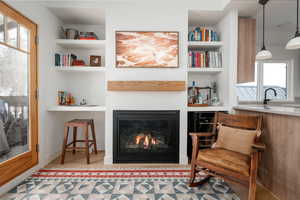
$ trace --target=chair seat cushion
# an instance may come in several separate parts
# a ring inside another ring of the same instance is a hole
[[[231,170],[235,172],[240,173],[246,176],[249,176],[250,168],[250,156],[240,153],[220,148],[214,148],[210,149],[200,150],[198,154],[197,160],[207,162],[216,166]]]

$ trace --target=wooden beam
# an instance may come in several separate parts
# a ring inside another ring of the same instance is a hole
[[[184,91],[186,90],[185,81],[108,81],[107,88],[108,86],[108,91]]]

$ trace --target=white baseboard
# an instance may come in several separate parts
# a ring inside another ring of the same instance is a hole
[[[105,155],[104,158],[104,163],[105,165],[109,165],[113,164],[113,161],[112,156]]]
[[[180,154],[180,158],[179,163],[182,165],[187,165],[188,163],[188,156],[184,154]]]

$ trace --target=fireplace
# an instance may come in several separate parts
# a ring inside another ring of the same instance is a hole
[[[113,162],[117,163],[179,163],[179,111],[114,111],[113,116]]]

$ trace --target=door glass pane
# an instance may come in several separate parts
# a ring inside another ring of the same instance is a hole
[[[7,18],[7,43],[12,46],[17,47],[17,34],[18,24],[13,20],[9,18]]]
[[[257,99],[257,66],[257,62],[255,65],[255,80],[254,82],[250,82],[246,83],[237,84],[237,94],[240,102],[241,101],[256,101]]]
[[[263,66],[263,87],[264,91],[269,88],[272,88],[276,90],[277,94],[277,96],[275,96],[273,91],[268,91],[267,96],[267,98],[271,99],[282,100],[286,100],[287,98],[287,64],[285,63],[264,63]]]
[[[4,29],[5,31],[4,26],[4,17],[1,13],[0,15],[0,42],[4,42]]]
[[[19,51],[0,44],[0,162],[2,162],[29,150],[28,139],[29,139],[28,128],[28,80],[28,54]]]
[[[22,26],[20,26],[20,48],[23,50],[28,51],[29,49],[29,33],[28,29]]]

